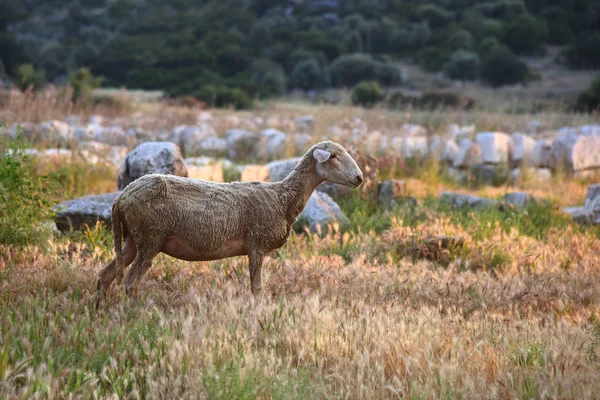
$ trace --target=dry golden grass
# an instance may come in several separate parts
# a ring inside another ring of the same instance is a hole
[[[519,212],[451,210],[433,200],[445,189],[499,198],[508,187],[466,189],[445,181],[434,166],[398,174],[406,178],[409,193],[420,200],[420,207],[384,211],[368,201],[350,198],[341,204],[353,223],[346,231],[335,228],[326,234],[293,234],[287,245],[269,257],[263,271],[266,290],[256,299],[250,293],[246,259],[236,258],[204,263],[188,263],[159,255],[134,298],[126,298],[121,287],[112,287],[99,313],[93,313],[90,301],[96,286],[96,274],[112,257],[112,234],[97,226],[85,233],[54,237],[45,247],[18,248],[0,245],[0,398],[215,398],[272,399],[499,398],[597,398],[600,388],[600,228],[576,226],[550,206],[539,206]],[[328,136],[331,124],[342,125],[358,115],[367,123],[369,131],[396,132],[405,122],[425,124],[432,132],[445,131],[447,123],[476,124],[478,130],[520,130],[534,117],[553,127],[595,122],[598,117],[571,114],[511,115],[501,113],[407,112],[276,103],[263,105],[253,113],[239,112],[234,115],[290,118],[308,114],[315,116],[314,137]],[[131,114],[112,116],[117,121],[138,121],[147,129],[167,129],[180,123],[195,123],[198,111],[148,103]],[[47,167],[62,178],[62,197],[114,190],[114,176],[87,171],[83,179],[74,179],[84,165]],[[523,189],[559,205],[583,204],[586,182],[556,179],[548,183],[525,182]],[[211,110],[219,133],[235,125],[228,110]],[[439,245],[438,237],[457,238],[451,245]],[[62,115],[60,107],[38,118]],[[4,110],[22,118],[30,114]]]
[[[161,255],[145,278],[135,300],[125,299],[121,288],[113,288],[97,316],[89,307],[97,272],[111,256],[109,235],[100,228],[70,239],[56,238],[48,250],[4,248],[0,273],[0,383],[0,393],[7,398],[43,397],[62,398],[71,393],[82,397],[217,398],[595,398],[599,389],[600,352],[600,243],[598,230],[548,228],[541,240],[511,229],[508,233],[490,221],[485,227],[466,227],[453,221],[448,212],[423,209],[425,219],[409,227],[402,213],[389,215],[392,225],[381,233],[331,230],[327,235],[294,235],[288,244],[265,262],[265,292],[256,299],[250,293],[245,259],[238,258],[206,263],[187,263]],[[408,238],[425,239],[431,235],[461,236],[468,251],[456,253],[446,268],[417,254],[400,254],[398,245]],[[500,266],[495,266],[493,253],[501,255]]]

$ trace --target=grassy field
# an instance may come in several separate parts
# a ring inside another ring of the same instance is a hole
[[[263,269],[265,289],[260,298],[251,296],[246,258],[236,258],[204,263],[189,263],[159,255],[134,298],[126,298],[121,287],[112,287],[99,313],[94,312],[91,301],[99,269],[113,257],[111,232],[98,225],[85,232],[53,237],[46,243],[21,247],[0,244],[0,398],[226,398],[245,399],[520,398],[598,398],[600,391],[600,227],[574,225],[558,206],[583,204],[587,182],[557,178],[547,183],[527,183],[522,188],[550,203],[530,206],[525,210],[453,209],[437,201],[438,194],[445,189],[497,198],[512,187],[457,187],[428,166],[404,173],[409,193],[418,199],[419,206],[384,210],[373,201],[355,195],[339,203],[352,223],[320,234],[294,233],[287,244],[268,258]],[[257,115],[316,115],[315,135],[326,135],[329,125],[360,114],[372,129],[394,129],[404,122],[422,123],[432,130],[444,128],[449,122],[477,124],[478,129],[518,129],[534,117],[554,126],[593,122],[593,117],[559,112],[533,116],[489,113],[417,112],[398,113],[337,107],[320,107],[292,104],[270,104],[257,111]],[[81,167],[54,168],[62,187],[55,200],[81,194],[114,190],[114,177],[89,173],[86,179],[72,179]],[[154,104],[142,112],[157,112]]]

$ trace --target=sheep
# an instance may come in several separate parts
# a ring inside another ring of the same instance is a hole
[[[128,185],[115,199],[112,209],[112,222],[116,257],[99,272],[96,298],[96,309],[115,277],[119,285],[123,279],[123,268],[134,262],[124,278],[125,292],[130,294],[147,270],[151,267],[153,258],[160,252],[185,261],[206,261],[246,255],[249,261],[251,291],[255,296],[261,292],[261,267],[266,254],[283,246],[291,233],[291,228],[317,186],[326,181],[357,188],[363,183],[363,174],[355,161],[341,145],[330,141],[323,141],[310,148],[295,168],[282,182],[244,182],[218,183],[169,175],[153,174],[143,176]]]

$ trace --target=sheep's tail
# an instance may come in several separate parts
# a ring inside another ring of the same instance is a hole
[[[121,212],[119,206],[119,198],[117,198],[113,204],[112,209],[112,223],[114,238],[114,246],[116,257],[116,262],[115,266],[116,274],[116,280],[117,284],[121,284],[123,277],[123,266],[122,247],[123,235],[122,218]]]

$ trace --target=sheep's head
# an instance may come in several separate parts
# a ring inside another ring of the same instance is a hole
[[[326,181],[356,188],[360,186],[363,182],[363,174],[354,159],[348,153],[344,147],[336,143],[329,141],[318,143],[313,149],[312,154],[316,161],[316,172],[318,176]]]

